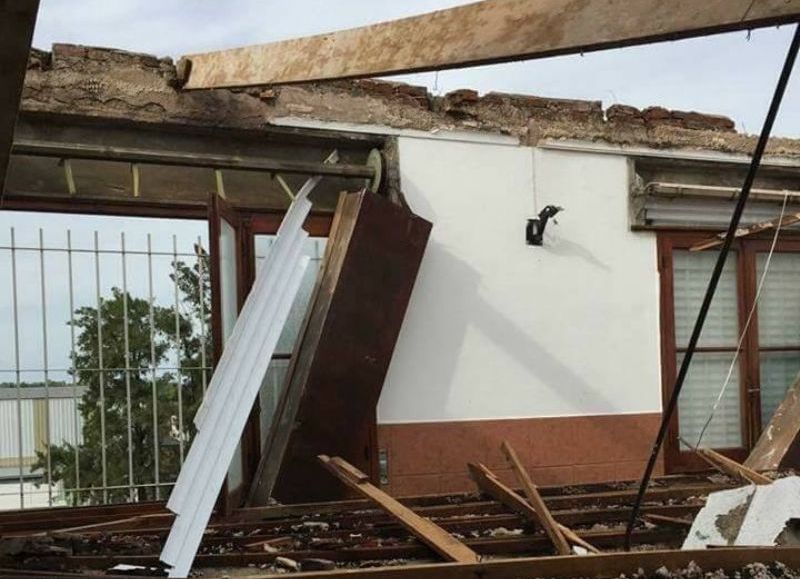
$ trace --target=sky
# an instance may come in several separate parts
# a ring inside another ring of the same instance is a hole
[[[659,105],[670,108],[723,114],[733,118],[740,130],[752,133],[759,132],[793,29],[786,26],[696,39],[539,60],[397,77],[406,81],[426,85],[439,95],[457,88],[474,88],[481,92],[504,91],[552,97],[602,100],[605,106],[619,102],[640,107]],[[69,0],[42,0],[33,45],[47,50],[54,41],[103,46],[174,57],[199,52],[267,42],[359,26],[467,3],[455,0],[409,0],[386,2],[371,0],[235,0],[84,0],[79,3]],[[800,72],[795,73],[773,134],[800,138]]]

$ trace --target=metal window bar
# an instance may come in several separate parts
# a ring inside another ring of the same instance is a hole
[[[48,506],[52,506],[53,502],[52,491],[52,478],[50,416],[50,396],[49,387],[47,323],[46,290],[46,285],[43,231],[40,227],[39,232],[39,255],[42,323],[42,359],[44,368],[45,406],[45,438],[46,444],[45,448],[47,471],[47,484]]]
[[[6,309],[11,311],[13,346],[12,367],[0,367],[0,378],[7,373],[14,377],[5,396],[0,395],[0,405],[7,405],[16,416],[16,441],[8,440],[4,447],[15,446],[13,453],[2,455],[17,465],[15,484],[0,478],[0,497],[18,497],[16,505],[0,499],[0,509],[69,504],[160,499],[173,485],[176,472],[163,473],[164,429],[170,429],[169,417],[159,416],[159,409],[170,397],[163,388],[172,389],[177,401],[177,428],[178,464],[182,464],[190,439],[184,423],[185,405],[205,394],[209,370],[206,349],[208,345],[206,277],[209,257],[199,236],[193,252],[179,252],[177,236],[173,234],[172,251],[154,251],[151,236],[147,235],[147,250],[131,250],[122,231],[118,248],[102,249],[97,231],[89,248],[75,248],[71,230],[66,230],[66,246],[46,246],[44,229],[39,230],[38,242],[30,245],[19,244],[12,226],[9,243],[0,246],[10,257],[12,291],[6,294]],[[51,333],[52,295],[47,292],[52,284],[51,255],[64,255],[68,334]],[[109,283],[102,255],[117,256],[121,270],[121,310],[122,332],[116,331],[120,310],[110,311],[112,304],[103,293],[103,282]],[[147,299],[136,318],[132,317],[132,300],[138,299],[129,286],[132,255],[143,256],[147,263]],[[158,305],[155,286],[170,283],[165,279],[154,277],[153,256],[172,258],[172,305]],[[152,428],[152,480],[137,471],[135,435],[144,428]],[[26,329],[32,309],[41,311],[40,338],[31,343],[41,344],[40,364],[28,364]],[[79,348],[86,346],[78,316],[81,307],[95,307],[90,324],[97,334],[92,338],[96,368],[80,355]],[[94,383],[100,432],[87,441],[81,401]],[[141,402],[134,401],[134,376],[142,376],[149,385],[152,408],[152,424],[141,425]],[[82,452],[93,448],[81,444],[92,444],[100,456],[99,465],[90,463],[101,475],[102,482],[85,484]],[[70,479],[58,478],[53,448],[67,442],[73,446],[67,460],[74,473]],[[132,335],[135,324],[149,325],[149,345],[145,327],[144,355],[132,356]],[[182,286],[180,259],[194,264],[197,288]],[[38,308],[22,304],[20,289],[39,283]],[[93,303],[80,303],[75,280],[94,288]],[[20,266],[19,256],[25,252],[34,253],[39,267]],[[84,254],[95,278],[76,268],[75,257]],[[162,313],[174,308],[171,333],[158,320]],[[68,364],[52,364],[52,351],[68,351]],[[197,308],[185,307],[182,295],[185,290],[200,300]],[[22,378],[27,372],[44,376],[40,388]],[[199,355],[185,350],[189,342],[200,347]],[[111,348],[109,340],[122,338],[122,345]],[[166,354],[168,342],[173,342],[174,356]],[[66,382],[54,378],[59,374],[69,375]],[[38,460],[30,448],[41,449]],[[123,357],[123,365],[113,362]],[[109,460],[118,465],[111,470]],[[192,334],[183,335],[186,326]]]

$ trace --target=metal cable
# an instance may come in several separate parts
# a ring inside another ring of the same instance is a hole
[[[625,536],[625,549],[630,550],[632,533],[638,517],[642,502],[655,466],[682,388],[725,263],[761,161],[763,156],[793,68],[800,46],[800,25],[798,23],[782,69],[757,143],[753,154],[751,163],[735,208],[717,261],[713,271],[679,371],[669,400],[663,412],[661,424],[651,451],[629,519]]]

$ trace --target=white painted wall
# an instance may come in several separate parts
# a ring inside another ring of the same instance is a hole
[[[628,220],[628,166],[624,156],[542,150],[517,146],[399,137],[401,185],[413,210],[435,224],[380,401],[378,421],[382,423],[651,412],[660,411],[659,321],[658,288],[655,235],[631,232]],[[566,210],[548,227],[544,248],[525,245],[525,220],[547,204],[562,205]]]

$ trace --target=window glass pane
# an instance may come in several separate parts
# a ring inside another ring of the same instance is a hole
[[[759,301],[758,310],[759,340],[760,346],[791,346],[800,345],[800,253],[774,253],[772,258]],[[758,253],[757,258],[757,282],[760,281],[767,259],[767,253]]]
[[[262,445],[265,441],[270,429],[277,404],[289,364],[289,360],[285,359],[273,359],[269,365],[267,375],[265,380],[261,387],[259,399],[260,403],[260,412]]]
[[[800,370],[800,352],[762,352],[760,356],[761,391],[761,406],[762,428],[767,425],[777,407],[783,399],[788,389],[795,380]]]
[[[673,254],[674,306],[676,342],[677,347],[687,346],[712,270],[719,254],[713,251],[691,252],[687,250],[676,250]],[[735,252],[731,252],[727,260],[699,341],[698,346],[735,346],[738,338],[737,266]]]
[[[694,445],[709,415],[727,375],[733,357],[732,353],[695,353],[678,402],[679,424],[680,436],[690,444]],[[716,411],[713,419],[704,434],[701,447],[718,448],[729,448],[740,447],[742,443],[741,434],[739,370],[737,363],[723,398]],[[678,368],[684,356],[679,355],[677,361]]]

